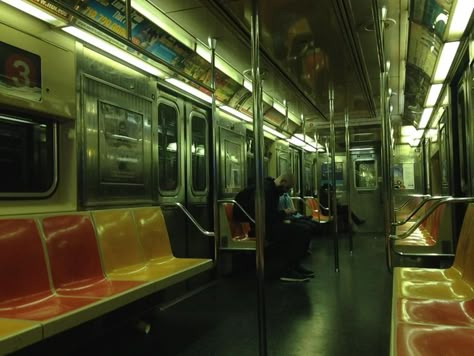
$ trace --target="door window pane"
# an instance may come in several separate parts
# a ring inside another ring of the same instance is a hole
[[[56,147],[56,125],[48,122],[42,122],[26,118],[18,118],[0,114],[0,196],[6,197],[23,196],[46,196],[53,190],[56,183],[56,164],[57,160]]]
[[[376,160],[372,159],[366,160],[358,160],[354,161],[354,178],[355,185],[357,189],[366,190],[373,190],[377,188],[377,179]]]
[[[158,106],[158,139],[159,153],[159,189],[162,191],[176,191],[178,186],[178,170],[179,166],[178,157],[179,148],[177,123],[178,113],[175,107],[162,103]]]
[[[195,192],[204,192],[207,187],[207,175],[208,177],[207,162],[208,158],[207,151],[207,123],[204,117],[193,116],[191,120],[191,142],[192,183],[192,187]]]
[[[243,184],[242,179],[243,173],[242,168],[242,149],[241,145],[230,141],[225,139],[224,143],[225,157],[225,187],[224,185],[225,192],[237,192],[243,189]]]

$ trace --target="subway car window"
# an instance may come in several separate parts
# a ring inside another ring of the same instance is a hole
[[[192,164],[192,187],[195,192],[204,192],[207,187],[207,159],[207,122],[203,117],[195,116],[191,120],[192,142],[191,148]]]
[[[54,189],[57,181],[56,172],[57,153],[56,146],[56,124],[48,122],[37,121],[33,119],[21,118],[5,115],[0,115],[0,168],[1,172],[0,179],[0,197],[43,197],[49,195]]]
[[[177,110],[172,106],[162,103],[158,106],[158,124],[159,166],[159,187],[160,191],[176,191],[178,186],[178,171],[179,167],[178,160],[179,145],[178,138],[178,128],[177,124],[178,114]]]

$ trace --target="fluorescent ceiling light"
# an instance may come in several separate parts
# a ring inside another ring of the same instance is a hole
[[[170,83],[188,93],[209,103],[212,103],[212,99],[211,96],[210,96],[196,88],[193,87],[186,83],[174,78],[167,78],[166,81]]]
[[[401,136],[407,137],[411,137],[415,134],[416,130],[416,128],[412,125],[401,126]]]
[[[231,107],[227,106],[223,105],[225,106],[220,106],[220,109],[240,119],[248,122],[252,122],[253,121],[251,117]]]
[[[273,135],[282,139],[285,139],[286,137],[285,135],[278,131],[266,125],[263,125],[263,130],[268,132],[269,133],[273,134]]]
[[[423,129],[418,129],[420,130],[416,130],[416,131],[412,137],[416,139],[421,139],[423,137],[424,131]]]
[[[252,82],[248,81],[250,80],[244,79],[243,86],[248,90],[251,92],[252,92],[253,88]]]
[[[449,24],[447,39],[450,41],[453,40],[459,40],[463,35],[468,23],[472,13],[474,6],[474,1],[470,0],[458,0],[455,4],[455,6],[451,20]]]
[[[264,91],[262,97],[264,102],[272,106],[273,106],[274,101],[272,97],[268,94],[265,92]]]
[[[303,141],[310,144],[314,144],[315,143],[314,139],[309,136],[298,133],[293,135],[302,141]]]
[[[428,123],[429,120],[431,116],[433,109],[434,108],[425,108],[423,111],[420,122],[418,125],[418,129],[424,129]]]
[[[117,58],[123,60],[132,65],[138,68],[158,77],[162,77],[165,75],[162,71],[148,63],[134,56],[126,51],[121,49],[102,39],[85,31],[73,26],[69,26],[61,29],[72,35],[80,40],[84,41],[102,50],[103,50]]]
[[[307,145],[303,147],[304,150],[308,152],[312,152],[313,153],[319,151],[316,148],[310,145]]]
[[[360,147],[358,148],[350,148],[349,151],[357,152],[358,151],[371,151],[375,149],[372,147]]]
[[[299,125],[300,123],[301,125],[301,121],[299,117],[295,114],[291,112],[289,112],[288,115],[289,119],[295,123]]]
[[[432,84],[429,90],[425,105],[427,107],[434,107],[438,99],[440,93],[443,86],[443,84]]]
[[[301,140],[298,138],[294,136],[291,136],[287,141],[292,144],[296,146],[301,147],[305,146],[305,143]]]
[[[458,40],[454,42],[448,42],[444,44],[437,64],[433,81],[437,83],[443,82],[446,78],[451,66],[460,43]]]
[[[48,12],[41,9],[23,0],[0,0],[7,4],[20,10],[32,16],[55,26],[62,26],[66,25],[66,22],[54,16]]]
[[[26,124],[35,125],[36,123],[34,122],[25,120],[12,117],[1,115],[0,116],[0,120],[4,120],[13,122]]]
[[[283,115],[286,116],[286,110],[285,106],[284,106],[279,102],[275,100],[274,100],[273,104],[273,108]]]
[[[180,42],[189,48],[193,50],[195,49],[195,40],[190,34],[180,27],[173,21],[164,14],[156,7],[151,4],[145,0],[131,0],[131,6],[135,9],[166,32],[172,36]]]
[[[417,147],[419,145],[420,141],[419,139],[415,139],[411,141],[410,140],[409,145],[412,147]]]

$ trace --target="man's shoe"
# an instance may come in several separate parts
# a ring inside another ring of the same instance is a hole
[[[295,271],[302,275],[306,277],[313,278],[314,278],[315,274],[314,272],[305,268],[300,265],[298,265],[297,267],[296,265]]]
[[[309,281],[309,277],[303,275],[299,273],[295,270],[291,269],[286,272],[279,278],[281,281],[290,282],[304,282]]]

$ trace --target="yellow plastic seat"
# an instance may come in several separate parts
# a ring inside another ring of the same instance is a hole
[[[39,341],[42,340],[43,336],[42,327],[40,323],[31,321],[8,319],[0,319],[0,354],[2,355],[10,353]]]
[[[146,207],[142,208],[133,209],[133,214],[137,225],[138,235],[145,252],[145,259],[151,268],[157,268],[161,271],[165,271],[168,274],[172,274],[184,272],[188,269],[190,274],[196,274],[212,267],[212,260],[203,258],[177,258],[173,255],[165,220],[160,207]]]
[[[148,266],[143,249],[138,238],[138,233],[130,210],[110,210],[94,211],[92,214],[96,228],[99,245],[101,250],[105,273],[110,279],[115,280],[152,281],[163,277],[166,273],[153,270]]]

